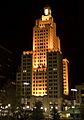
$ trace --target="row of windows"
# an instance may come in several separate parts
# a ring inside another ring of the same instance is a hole
[[[35,52],[34,56],[38,55],[42,56],[40,55],[45,55],[47,53],[42,52],[44,53],[41,52],[40,54],[38,51],[37,55]]]
[[[47,90],[47,88],[43,89],[45,88],[33,88],[33,90]]]
[[[48,51],[48,49],[44,50],[46,49],[40,49],[42,50],[37,49],[36,51],[35,49],[35,52],[39,52]]]
[[[57,85],[57,83],[49,83],[49,86]]]
[[[25,61],[24,59],[23,64],[24,65],[29,65],[33,62],[29,61]]]
[[[33,79],[41,79],[48,78],[46,76],[44,77],[45,76],[41,77],[33,77]]]
[[[33,73],[33,75],[46,75],[47,73],[40,72],[38,73]]]
[[[49,91],[50,94],[55,93],[59,93],[56,91]]]
[[[53,75],[51,74],[57,74],[57,70],[55,71],[49,71],[49,74]]]
[[[51,56],[47,58],[49,59],[49,62],[52,62],[50,61],[55,59],[57,62],[57,57],[56,56],[52,57]]]
[[[50,74],[57,74],[57,71],[52,72],[54,73],[50,72],[48,73]]]
[[[34,79],[33,83],[36,83],[34,82],[38,83],[42,83],[47,82],[47,80],[43,81],[45,80],[39,81],[35,81]]]
[[[48,46],[42,46],[38,47],[35,47],[35,49],[39,49],[48,48]]]
[[[40,34],[36,33],[38,34],[35,33],[35,36],[39,36],[44,35],[46,34],[47,36],[48,32],[43,32],[45,33],[38,33]]]
[[[48,44],[48,42],[44,43],[39,43],[35,44],[35,46],[44,45]]]
[[[45,30],[41,30],[35,31],[35,33],[40,32],[47,32],[49,30],[47,29]]]
[[[57,74],[53,74],[47,78],[50,78],[48,79],[53,78],[57,78]]]
[[[56,53],[49,53],[48,56],[56,56],[58,54]]]
[[[22,91],[25,92],[30,91],[30,88],[26,88],[26,89],[23,87]],[[25,91],[23,90],[25,89]]]
[[[23,58],[23,61],[31,61],[32,59],[33,58],[29,59]]]
[[[54,95],[49,95],[50,98],[54,98],[52,97],[57,98],[59,96],[56,95],[52,96]]]
[[[37,60],[37,62],[42,62],[40,63],[45,62],[45,60],[44,60]],[[36,65],[35,63],[34,61],[34,65]],[[40,64],[40,66],[41,65],[43,64]],[[38,65],[39,67],[39,63]],[[38,59],[39,59],[39,58],[38,57]]]
[[[48,39],[43,38],[45,39],[39,39],[39,36],[37,40],[34,41],[37,42],[48,42]]]
[[[57,74],[56,76],[52,75],[52,76],[47,77],[49,78],[57,78]]]
[[[39,58],[37,59],[41,58],[40,59],[46,58],[45,53],[42,54],[44,55],[36,55],[35,54],[34,59]]]
[[[34,58],[35,56],[39,56],[41,58],[46,57],[42,55],[46,55],[46,53],[37,53],[39,54],[34,54]]]
[[[47,86],[47,84],[33,84],[33,86]]]
[[[23,69],[30,68],[33,66],[31,65],[23,65]]]
[[[25,58],[29,59],[32,57],[29,55],[23,55],[23,60],[24,58],[27,59]]]
[[[57,90],[57,87],[49,87],[49,90]]]
[[[38,61],[33,61],[36,62],[45,62],[45,60],[36,60]],[[40,59],[38,58],[34,57],[36,58],[33,59]],[[44,56],[44,58],[45,58],[45,57]]]
[[[57,79],[52,79],[54,80],[49,80],[49,82],[57,82]]]
[[[23,76],[30,76],[32,74],[30,73],[23,73]]]
[[[34,66],[38,66],[37,65],[40,67],[40,66],[44,66],[45,68],[45,62],[44,64],[34,64]],[[42,71],[42,70],[41,69],[41,71]]]
[[[23,73],[31,73],[32,71],[33,70],[29,68],[28,70],[28,67],[26,71],[26,67],[23,67]],[[31,66],[31,68],[32,68],[32,67]]]
[[[23,77],[23,81],[25,79],[31,79],[31,77]]]
[[[26,93],[23,92],[22,94],[31,94],[31,92],[24,92]]]
[[[29,71],[31,67],[32,69],[32,66],[23,66],[23,70],[29,69]]]
[[[52,64],[48,64],[49,67],[57,67],[57,65],[55,61],[53,61]],[[53,64],[54,63],[56,64]]]
[[[46,36],[39,37],[40,39],[47,38],[48,38],[47,34]],[[37,39],[37,37],[34,38]]]
[[[33,94],[47,94],[47,92],[33,92]]]

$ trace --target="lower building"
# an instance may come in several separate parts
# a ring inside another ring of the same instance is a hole
[[[32,68],[32,51],[28,51],[26,52],[24,51],[22,56],[21,57],[21,65],[18,71],[16,77],[17,75],[16,83],[16,87],[18,102],[19,103],[26,105],[29,105],[30,108],[32,108],[36,100],[42,101],[44,108],[47,108],[49,111],[52,106],[54,103],[59,110],[63,109],[62,108],[63,92],[63,75],[62,58],[62,54],[58,51],[48,51],[47,54],[47,68],[46,68],[43,66],[38,68],[34,70]],[[44,93],[45,91],[45,95],[43,95]],[[33,75],[33,79],[32,77]]]
[[[32,84],[32,51],[28,51],[28,52],[26,55],[23,51],[23,55],[21,57],[21,65],[19,69],[18,70],[16,77],[16,89],[17,99],[17,103],[20,104],[20,103],[23,104],[28,104],[29,102],[30,97],[31,99],[32,90],[32,86],[31,88]]]
[[[16,73],[16,59],[15,54],[6,48],[4,46],[0,45],[0,91],[2,88],[3,90],[9,80],[11,82],[14,81],[15,81]]]
[[[77,90],[76,95],[76,103],[80,105],[84,105],[84,83],[80,85],[77,85],[75,86]]]

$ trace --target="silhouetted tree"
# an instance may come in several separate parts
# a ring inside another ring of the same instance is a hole
[[[51,112],[52,120],[60,120],[60,116],[57,109],[55,108],[55,104],[54,104],[52,109]]]
[[[80,107],[80,112],[81,120],[84,120],[84,107],[83,103]]]
[[[43,111],[41,108],[42,106],[42,102],[41,101],[37,101],[36,103],[35,101],[35,107],[34,105],[33,111],[31,116],[31,120],[44,120],[44,116]]]
[[[21,105],[17,110],[17,112],[15,112],[14,116],[15,120],[30,120],[30,115],[32,111],[28,109],[26,109],[24,110]]]

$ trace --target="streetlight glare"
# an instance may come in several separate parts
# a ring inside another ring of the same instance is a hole
[[[22,83],[25,85],[29,85],[30,84],[26,82]]]
[[[71,89],[71,91],[77,91],[77,89]]]

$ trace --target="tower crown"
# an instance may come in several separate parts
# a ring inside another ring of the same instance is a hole
[[[42,15],[42,21],[44,21],[48,20],[52,17],[51,14],[51,8],[49,6],[45,6],[44,9],[44,15]]]

